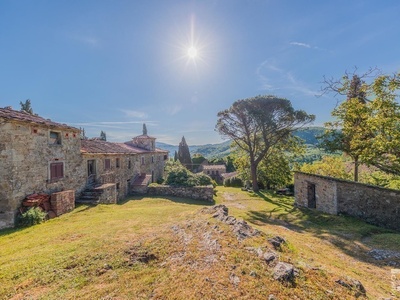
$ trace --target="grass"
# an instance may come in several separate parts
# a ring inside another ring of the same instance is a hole
[[[131,198],[117,205],[79,206],[72,212],[42,224],[23,229],[0,230],[0,299],[239,299],[266,299],[272,294],[281,299],[353,299],[355,293],[337,284],[335,280],[348,276],[362,282],[370,299],[389,297],[393,292],[390,280],[390,267],[387,261],[375,261],[366,253],[373,248],[400,251],[400,233],[369,225],[349,217],[328,215],[305,209],[293,208],[293,197],[279,196],[267,192],[253,193],[244,192],[239,189],[218,187],[215,199],[217,204],[225,204],[229,209],[229,214],[244,219],[264,234],[239,242],[227,225],[198,211],[207,204],[203,202],[176,198]],[[287,286],[272,279],[272,269],[247,248],[252,247],[271,248],[266,239],[278,235],[284,237],[288,242],[279,253],[280,260],[293,263],[301,272],[294,286]]]

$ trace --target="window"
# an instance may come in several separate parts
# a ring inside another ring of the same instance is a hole
[[[128,169],[131,169],[131,160],[128,160]]]
[[[61,136],[60,132],[50,131],[49,140],[49,144],[58,145],[62,144],[61,143]]]
[[[120,158],[116,158],[116,168],[119,168],[120,166]]]
[[[154,156],[151,157],[151,162],[154,163]]]
[[[105,159],[105,165],[104,166],[105,170],[110,170],[111,168],[111,160],[109,159]]]
[[[141,158],[141,162],[143,166],[145,163],[145,159],[143,155]]]
[[[116,189],[119,190],[120,188],[120,183],[116,183]]]
[[[51,181],[60,179],[64,177],[64,166],[63,162],[57,162],[53,163],[50,163],[50,179]]]

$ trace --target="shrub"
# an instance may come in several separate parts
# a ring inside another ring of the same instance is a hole
[[[182,165],[179,163],[169,164],[166,168],[166,178],[164,183],[168,185],[175,186],[185,186],[189,187],[196,186],[201,186],[213,184],[212,179],[208,176],[202,173],[198,174],[194,174],[188,170]]]
[[[34,208],[31,208],[25,212],[19,215],[18,214],[17,222],[17,226],[22,227],[26,227],[41,223],[46,219],[47,214],[41,208],[37,207],[32,207]]]

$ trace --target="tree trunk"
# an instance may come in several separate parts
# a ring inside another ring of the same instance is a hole
[[[257,181],[257,165],[253,162],[251,162],[251,173],[252,183],[252,187],[254,192],[258,192],[259,190],[258,184]]]
[[[358,176],[359,170],[358,172],[359,164],[358,158],[359,157],[355,158],[354,163],[354,181],[357,182],[358,182]]]

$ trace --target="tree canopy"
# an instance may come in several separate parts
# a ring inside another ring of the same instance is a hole
[[[273,96],[256,96],[256,97],[235,101],[230,108],[219,112],[216,126],[216,130],[222,135],[231,139],[239,149],[243,150],[249,156],[250,170],[253,190],[258,192],[257,175],[257,168],[260,162],[264,159],[268,159],[272,152],[273,147],[279,144],[284,145],[286,141],[290,140],[292,131],[295,129],[311,122],[315,119],[315,115],[310,115],[301,110],[294,110],[289,100],[280,98]]]
[[[34,115],[33,110],[31,106],[31,101],[32,100],[28,99],[24,102],[20,101],[21,111],[24,111],[29,114]]]
[[[375,77],[371,83],[367,83],[359,78],[367,77],[354,75],[351,79],[346,75],[331,90],[335,92],[339,91],[342,96],[346,91],[347,99],[335,108],[332,114],[336,119],[336,122],[327,123],[328,130],[323,143],[326,147],[335,150],[341,150],[352,157],[355,165],[354,180],[358,181],[358,167],[359,163],[364,163],[368,165],[372,165],[390,174],[400,175],[400,106],[396,100],[398,96],[396,92],[400,89],[400,73],[392,75],[382,75]],[[328,87],[334,86],[331,83]]]

